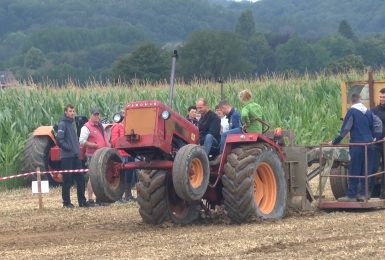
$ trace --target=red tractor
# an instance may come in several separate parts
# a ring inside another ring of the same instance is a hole
[[[215,154],[210,156],[198,145],[199,133],[196,127],[170,107],[158,101],[139,101],[128,103],[125,108],[124,129],[124,136],[118,138],[116,148],[102,148],[97,150],[91,160],[89,170],[91,181],[96,196],[100,201],[113,202],[119,200],[123,194],[124,184],[123,171],[130,169],[141,169],[137,186],[139,211],[144,223],[159,224],[168,219],[176,223],[187,224],[197,219],[202,209],[207,213],[218,205],[223,205],[227,215],[233,222],[241,223],[255,217],[266,219],[278,219],[284,216],[288,205],[302,209],[308,208],[312,197],[307,185],[307,167],[311,164],[307,155],[307,148],[292,146],[290,132],[276,133],[266,132],[265,134],[249,133],[228,135],[220,162],[214,165],[215,160],[209,161],[209,158],[215,158]],[[123,149],[131,156],[137,158],[135,162],[123,163],[116,150]],[[174,71],[177,54],[174,50],[170,84],[169,104],[172,104]],[[283,135],[288,136],[289,145],[284,147]],[[317,168],[311,174],[318,173]]]
[[[170,218],[173,222],[185,224],[198,219],[201,208],[208,211],[218,205],[223,205],[228,216],[234,222],[241,223],[253,217],[260,217],[266,219],[278,219],[284,216],[288,203],[287,183],[289,176],[285,172],[284,166],[285,156],[281,148],[273,139],[262,134],[254,133],[248,133],[228,136],[221,160],[218,165],[212,165],[206,153],[198,144],[199,136],[198,129],[183,117],[159,101],[139,101],[127,103],[126,109],[126,116],[123,122],[125,135],[117,139],[117,148],[102,148],[96,151],[91,161],[89,170],[92,186],[98,199],[108,202],[113,202],[121,198],[124,187],[122,171],[129,169],[141,169],[137,186],[139,211],[145,223],[158,224]],[[116,149],[121,149],[137,159],[136,162],[123,163]],[[306,196],[306,191],[302,195]]]

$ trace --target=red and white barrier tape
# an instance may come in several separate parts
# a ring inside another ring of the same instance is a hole
[[[54,174],[63,173],[79,173],[88,172],[88,169],[79,169],[75,170],[62,170],[44,171],[40,171],[41,174],[46,174],[50,173]],[[38,172],[36,171],[34,172],[24,173],[15,175],[0,177],[0,182],[4,180],[14,179],[15,178],[27,176],[37,174]]]

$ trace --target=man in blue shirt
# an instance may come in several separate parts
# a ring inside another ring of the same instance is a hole
[[[223,100],[219,102],[218,106],[226,116],[228,120],[229,124],[229,131],[224,132],[221,134],[220,149],[220,153],[222,153],[224,148],[224,144],[227,136],[229,134],[238,134],[242,133],[241,128],[241,121],[239,112],[233,107],[232,107],[228,101],[224,100]]]
[[[342,125],[340,132],[331,143],[334,145],[339,144],[346,135],[350,132],[350,143],[371,143],[374,139],[374,121],[372,112],[369,110],[362,104],[360,95],[355,93],[351,98],[351,107],[347,112]],[[348,171],[350,176],[365,176],[365,146],[350,146],[349,149],[350,159]],[[348,178],[348,189],[347,196],[338,199],[338,201],[351,202],[356,201],[363,201],[365,198],[365,179],[361,178]],[[367,170],[368,174],[372,174],[373,163],[372,161],[374,153],[373,145],[368,145],[367,163],[368,167]],[[370,195],[370,188],[369,190],[369,197]]]

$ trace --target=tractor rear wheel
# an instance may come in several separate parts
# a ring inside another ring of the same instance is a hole
[[[168,216],[167,212],[166,197],[166,172],[161,170],[141,170],[138,176],[138,182],[136,186],[138,194],[137,199],[140,207],[139,212],[142,218],[145,223],[155,225],[160,224],[166,220]]]
[[[256,144],[249,144],[240,146],[232,150],[227,158],[227,161],[224,168],[224,176],[222,176],[224,204],[227,214],[232,221],[239,223],[246,221],[254,216],[260,217],[264,219],[279,219],[283,217],[286,211],[287,205],[287,186],[285,176],[280,159],[274,150],[267,144],[260,143]]]
[[[167,182],[167,203],[168,213],[172,221],[177,224],[188,224],[193,222],[199,218],[200,208],[200,200],[194,201],[186,201],[180,198],[175,191],[173,183],[169,179]]]
[[[173,187],[174,187],[170,178],[164,170],[144,170],[139,173],[139,181],[137,185],[138,197],[138,202],[140,207],[139,212],[144,222],[148,224],[157,225],[162,223],[167,220],[171,219],[172,222],[179,224],[187,224],[192,222],[199,217],[199,211],[200,207],[199,202],[188,202],[178,197]]]
[[[31,135],[27,140],[24,147],[24,153],[23,158],[24,164],[22,170],[23,173],[31,172],[35,172],[37,167],[39,167],[41,171],[47,171],[51,168],[55,168],[59,169],[60,164],[54,165],[57,167],[50,167],[49,152],[54,145],[53,141],[51,140],[49,136],[35,136]],[[53,175],[48,174],[41,176],[45,179],[48,179],[51,185],[58,185],[58,183],[62,181],[62,177],[60,173],[60,175]],[[31,175],[26,178],[28,182],[36,180],[36,175]]]
[[[90,163],[89,170],[89,174],[93,190],[97,199],[102,202],[114,202],[120,199],[124,192],[124,176],[113,166],[117,163],[122,163],[122,161],[116,150],[109,148],[105,147],[97,150],[92,157]]]
[[[174,184],[174,188],[177,195],[184,200],[187,201],[193,202],[201,199],[206,191],[209,181],[209,174],[210,174],[208,157],[205,151],[200,146],[193,144],[189,144],[180,148],[177,153],[174,161],[174,165],[172,171],[172,179]]]
[[[332,192],[336,200],[337,199],[346,196],[348,189],[348,178],[336,177],[330,177],[330,184]],[[348,171],[347,167],[340,165],[340,166],[336,168],[332,168],[330,172],[331,175],[347,176],[348,175]]]

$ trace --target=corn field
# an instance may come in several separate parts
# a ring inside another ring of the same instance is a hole
[[[22,158],[24,143],[32,131],[39,126],[56,124],[63,113],[63,107],[68,103],[74,104],[77,114],[88,116],[91,107],[97,107],[101,110],[102,116],[112,118],[113,114],[121,110],[125,103],[137,100],[160,100],[167,104],[168,94],[168,84],[146,85],[133,84],[129,86],[119,85],[100,85],[94,83],[81,88],[69,83],[65,88],[56,88],[48,86],[26,86],[22,85],[11,88],[0,89],[0,176],[5,176],[19,172],[23,165]],[[225,98],[239,110],[241,109],[238,99],[238,92],[244,89],[250,89],[253,94],[253,99],[263,107],[264,119],[273,127],[279,127],[292,130],[294,134],[294,143],[299,144],[315,145],[322,141],[329,141],[337,132],[340,125],[341,110],[340,99],[340,81],[366,79],[366,74],[352,72],[346,75],[337,75],[331,76],[321,75],[283,78],[283,76],[275,76],[252,81],[245,81],[235,80],[224,83]],[[206,81],[197,80],[188,84],[176,82],[174,92],[173,108],[181,114],[185,115],[188,106],[193,105],[198,97],[205,97],[212,108],[220,101],[220,84]],[[21,184],[22,180],[12,180],[6,183],[6,187],[14,187]],[[380,72],[375,78],[383,77],[385,72]]]

